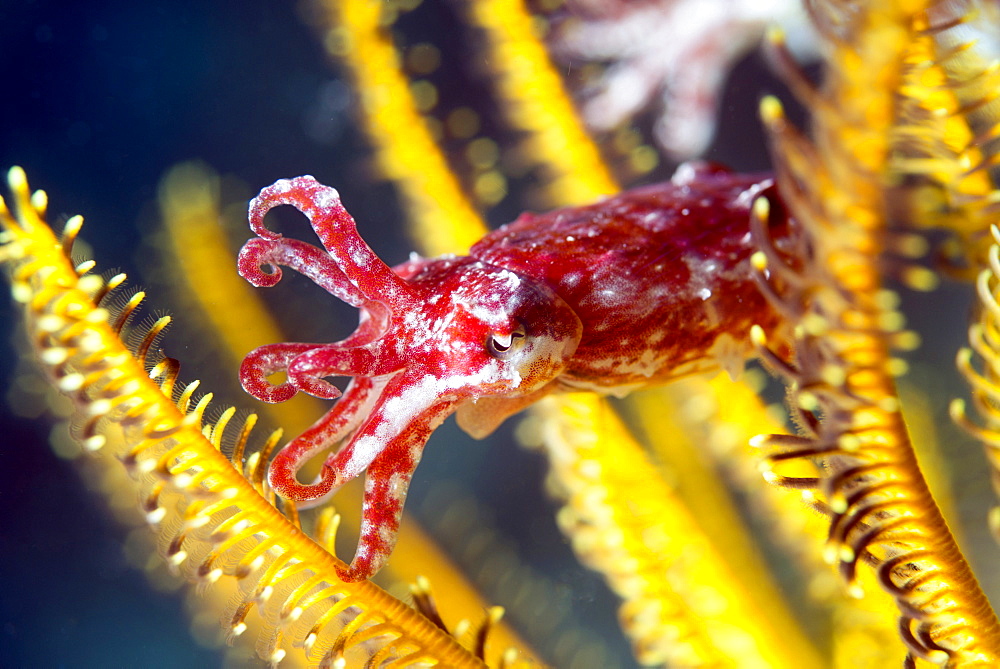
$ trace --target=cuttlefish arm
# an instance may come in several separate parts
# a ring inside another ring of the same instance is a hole
[[[521,406],[520,397],[533,397],[560,374],[579,342],[582,327],[575,313],[551,290],[469,257],[412,261],[394,270],[383,263],[360,237],[335,191],[308,177],[280,181],[262,191],[250,206],[251,227],[259,236],[247,242],[238,260],[240,273],[257,286],[268,287],[280,280],[280,266],[293,268],[361,312],[358,328],[342,341],[326,344],[284,343],[267,345],[249,353],[241,368],[241,380],[248,393],[265,402],[285,401],[299,391],[337,402],[320,420],[281,449],[270,465],[268,479],[275,492],[303,507],[322,503],[348,481],[367,471],[361,529],[356,555],[341,577],[353,581],[370,577],[385,563],[394,545],[407,490],[427,439],[436,427],[455,410],[494,397],[512,398],[503,407]],[[325,249],[284,237],[263,226],[264,214],[279,204],[290,204],[305,213]],[[298,480],[298,472],[307,461],[329,451],[318,476],[311,483]],[[477,424],[480,432],[494,427],[493,412],[462,411],[464,425]],[[327,378],[342,375],[352,379],[343,395]],[[286,379],[275,386],[267,377],[283,372]]]

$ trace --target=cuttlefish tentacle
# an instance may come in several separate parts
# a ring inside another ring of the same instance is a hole
[[[282,204],[292,205],[308,217],[311,225],[339,272],[368,299],[384,303],[392,309],[416,304],[412,288],[375,254],[357,232],[355,221],[342,205],[337,191],[333,188],[320,184],[311,175],[293,179],[281,180],[262,190],[250,203],[249,214],[250,227],[258,236],[266,240],[280,240],[281,236],[265,227],[263,221],[265,214],[271,209]]]
[[[288,381],[301,390],[319,398],[334,399],[339,396],[339,391],[331,384],[322,379],[328,376],[375,377],[390,375],[404,368],[407,363],[390,350],[387,354],[381,340],[362,346],[345,346],[341,344],[319,345],[295,357],[287,366]]]
[[[316,479],[311,483],[302,483],[297,478],[300,469],[312,458],[348,438],[367,416],[374,401],[378,396],[379,384],[368,378],[355,378],[333,408],[309,428],[282,448],[271,463],[269,471],[269,481],[273,489],[281,496],[287,499],[297,500],[300,507],[307,508],[321,503],[351,477],[340,476],[330,463],[334,456],[328,457]]]
[[[305,343],[278,343],[262,346],[249,353],[243,360],[240,370],[240,380],[244,390],[259,400],[270,403],[280,403],[292,398],[300,389],[290,380],[274,386],[266,378],[272,374],[286,370],[291,361],[300,355],[313,349],[318,345]],[[333,399],[339,396],[339,390],[337,393],[326,398]]]
[[[313,245],[294,239],[277,238],[261,239],[250,239],[241,250],[237,262],[239,273],[257,287],[271,287],[277,284],[282,276],[281,266],[292,268],[335,296],[354,307],[361,308],[369,306],[373,301],[354,285],[328,254]],[[261,271],[265,265],[271,268],[270,272]]]
[[[426,392],[427,388],[410,375],[404,374],[392,379],[381,394],[368,419],[358,430],[349,443],[327,461],[333,470],[351,479],[367,469],[362,514],[362,524],[355,555],[348,570],[339,573],[344,580],[355,581],[370,577],[383,566],[395,545],[401,516],[410,481],[423,453],[423,449],[430,435],[444,419],[454,411],[457,400],[441,398]]]
[[[309,507],[323,502],[343,485],[367,470],[362,516],[363,522],[355,556],[349,568],[340,574],[345,580],[354,581],[369,577],[383,566],[394,545],[408,486],[430,433],[454,410],[457,400],[438,394],[424,381],[404,372],[380,384],[368,378],[356,378],[332,410],[301,435],[285,446],[272,462],[269,472],[269,481],[277,493],[283,497],[300,501],[299,507]],[[329,455],[315,481],[307,484],[298,481],[297,474],[305,462],[338,442],[341,447]]]

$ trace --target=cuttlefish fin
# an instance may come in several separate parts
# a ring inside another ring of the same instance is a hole
[[[460,428],[475,439],[483,439],[491,434],[508,418],[534,403],[556,388],[556,384],[549,383],[534,391],[525,395],[512,397],[502,396],[484,396],[475,401],[468,401],[459,406],[456,412],[456,422]]]

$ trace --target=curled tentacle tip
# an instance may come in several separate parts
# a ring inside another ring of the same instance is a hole
[[[289,364],[298,356],[314,347],[311,343],[282,343],[262,346],[250,352],[242,362],[239,375],[241,384],[245,391],[257,399],[269,403],[280,403],[292,398],[300,389],[309,392],[310,388],[302,388],[290,374],[286,382],[279,384],[272,384],[267,377],[278,372],[287,372]],[[339,397],[339,391],[330,384],[325,384],[319,391],[321,397],[334,398]]]
[[[272,460],[267,475],[270,486],[282,498],[295,502],[299,508],[312,508],[325,502],[346,482],[328,462],[323,464],[319,474],[313,482],[308,484],[301,483],[298,478],[299,471],[313,454],[307,451],[289,450],[287,446]]]
[[[298,390],[292,383],[287,382],[276,385],[270,383],[266,377],[270,371],[263,368],[249,355],[242,363],[239,376],[241,385],[245,391],[256,399],[268,403],[282,403],[294,397]]]
[[[332,374],[333,370],[318,370],[301,363],[302,359],[309,358],[308,353],[296,358],[288,365],[287,372],[289,382],[301,391],[317,398],[330,400],[339,398],[342,394],[339,388],[322,378],[328,373]]]
[[[288,179],[280,179],[261,190],[259,194],[250,201],[251,218],[259,210],[261,215],[274,206],[286,203],[292,203],[295,199],[295,193],[303,189],[330,188],[320,184],[312,175],[304,175]]]
[[[296,395],[298,391],[296,387],[289,383],[283,383],[279,385],[272,385],[266,382],[249,382],[241,380],[241,384],[246,392],[256,399],[265,403],[276,404],[286,402]]]
[[[339,388],[330,383],[318,378],[293,379],[291,384],[298,390],[319,399],[332,400],[340,398],[342,394]]]
[[[269,255],[274,249],[274,240],[260,239],[249,239],[240,250],[237,261],[238,274],[257,287],[271,287],[277,284],[282,276],[282,271],[278,265],[271,262]],[[264,272],[264,267],[270,268]]]
[[[268,474],[270,485],[279,496],[296,503],[297,507],[301,509],[308,509],[323,503],[338,489],[336,476],[328,467],[324,467],[316,482],[309,484],[301,484],[296,477],[298,465],[293,468],[275,467],[276,459],[272,464]]]

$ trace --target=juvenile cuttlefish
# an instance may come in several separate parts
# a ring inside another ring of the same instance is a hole
[[[332,343],[275,343],[253,350],[243,362],[239,376],[246,391],[264,402],[283,402],[300,391],[336,402],[322,418],[282,448],[270,465],[269,480],[276,493],[305,507],[322,502],[348,481],[367,470],[361,532],[355,557],[341,576],[350,582],[371,577],[384,565],[393,548],[408,487],[429,435],[453,412],[461,428],[478,439],[492,432],[504,419],[549,393],[582,389],[621,395],[635,388],[702,371],[741,368],[751,351],[749,331],[756,324],[769,333],[779,328],[780,318],[760,289],[749,259],[756,249],[750,225],[752,205],[759,196],[780,203],[769,175],[738,175],[718,166],[690,163],[681,166],[670,181],[631,190],[592,205],[524,215],[483,237],[466,255],[411,260],[390,269],[362,239],[336,191],[307,176],[275,182],[250,203],[249,222],[255,236],[239,253],[239,273],[257,287],[274,286],[281,278],[280,266],[292,268],[361,312],[358,327],[346,339]],[[283,236],[263,226],[266,212],[286,203],[306,214],[324,249]],[[767,232],[776,240],[792,233],[782,207],[773,205]],[[296,475],[306,461],[325,451],[330,451],[316,480],[301,483]],[[326,378],[352,377],[343,394]],[[267,379],[281,371],[287,378],[276,386]]]

